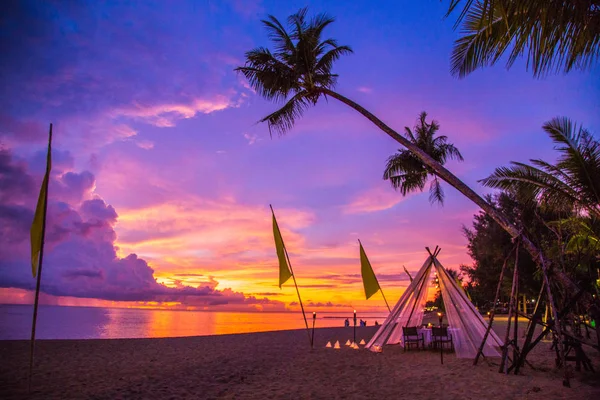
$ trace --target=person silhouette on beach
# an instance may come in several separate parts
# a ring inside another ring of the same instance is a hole
[[[345,321],[345,327],[349,327],[350,325],[348,317]]]

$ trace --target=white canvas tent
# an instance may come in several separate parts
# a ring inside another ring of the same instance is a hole
[[[449,325],[452,329],[453,339],[456,356],[460,358],[475,358],[487,329],[488,324],[470,301],[463,290],[448,273],[437,259],[438,252],[429,256],[384,322],[365,347],[375,352],[380,352],[385,344],[402,344],[402,327],[418,326],[422,324],[424,310],[431,281],[432,268],[436,271]],[[502,341],[493,330],[490,330],[482,353],[487,357],[500,356],[498,348],[502,346]]]

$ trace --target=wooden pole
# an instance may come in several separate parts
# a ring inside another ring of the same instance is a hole
[[[302,312],[305,323],[306,329],[311,347],[312,349],[313,345],[310,334],[307,320],[305,312],[302,301],[300,295],[298,286],[296,280],[289,257],[289,255],[286,248],[284,243],[284,245],[283,246],[290,269],[295,286]]]
[[[295,276],[286,246],[284,241],[282,239],[282,243],[288,264],[294,283],[301,308],[303,316],[305,323],[306,329],[311,347],[312,349],[313,345],[311,338],[311,336],[305,312],[301,298]],[[270,205],[271,210],[274,216],[274,211],[272,205]]]
[[[562,340],[562,331],[560,317],[552,292],[546,266],[543,257],[540,257],[540,260],[547,293],[547,298],[550,310],[554,323],[554,335],[557,342],[557,347],[559,355],[559,359],[564,369],[564,373],[563,386],[570,387],[569,375],[565,357],[564,346]]]
[[[518,321],[519,309],[518,305],[519,293],[519,277],[518,270],[515,265],[516,271],[516,290],[515,297],[514,330],[514,334],[513,338],[514,342],[513,349],[513,366],[517,362],[519,350],[518,352]]]
[[[391,313],[391,309],[388,303],[383,291],[380,286],[380,292],[381,292],[386,305],[388,309],[389,313]]]
[[[508,351],[510,332],[512,318],[515,311],[515,301],[516,287],[518,275],[518,257],[519,247],[517,244],[515,252],[515,263],[514,267],[511,294],[509,305],[509,313],[506,331],[505,336],[501,362],[499,370],[500,373],[507,373],[506,365],[506,361],[508,357]]]
[[[316,312],[313,312],[313,319],[312,330],[311,347],[312,348],[314,349],[314,334],[315,330],[316,316]]]
[[[488,326],[473,363],[473,365],[476,365],[480,356],[483,354],[483,350],[491,329],[494,320],[495,314],[495,309],[499,296],[508,260],[515,248],[515,245],[513,247],[506,257],[503,264],[496,292],[494,299],[493,306],[488,324]]]
[[[391,308],[390,308],[386,298],[377,278],[371,266],[371,269],[376,280],[379,290],[382,294],[384,301],[388,309],[389,313],[391,313]],[[359,238],[358,240],[359,244],[362,248],[362,244]],[[366,256],[366,253],[365,254]],[[412,282],[412,279],[411,280]]]
[[[32,377],[34,356],[35,344],[35,338],[39,299],[41,283],[45,239],[46,221],[48,197],[48,191],[50,176],[50,165],[47,164],[46,172],[47,178],[45,181],[44,206],[43,213],[42,232],[42,236],[39,259],[37,275],[36,290],[35,295],[30,347],[30,356],[28,384],[28,389],[31,393]],[[48,153],[48,157],[51,157],[52,127],[50,123],[49,132]]]
[[[542,285],[540,291],[536,300],[536,303],[533,310],[532,315],[534,315],[538,312],[542,298],[544,292],[545,286],[545,282],[542,282]],[[532,319],[530,320],[529,321],[528,326],[526,330],[525,336],[527,336],[531,327],[531,324],[533,319]]]
[[[408,319],[407,320],[407,326],[411,319],[415,309],[417,305],[417,301],[424,286],[426,285],[427,281],[426,276],[427,278],[428,274],[424,274],[422,279],[422,283],[420,283],[420,286],[416,293],[415,300]],[[431,261],[430,268],[433,263],[433,257],[432,255]]]

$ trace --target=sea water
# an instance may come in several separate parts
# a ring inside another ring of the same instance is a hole
[[[155,309],[117,308],[46,306],[39,306],[36,333],[36,339],[98,339],[175,337],[256,332],[306,328],[301,312],[232,312],[210,311],[186,311]],[[33,310],[32,305],[0,305],[0,340],[30,339]],[[343,327],[346,317],[352,325],[352,314],[336,313],[318,313],[315,323],[316,327]],[[370,327],[376,320],[381,324],[387,315],[371,314],[362,316],[358,315],[358,319],[365,319]],[[312,327],[312,313],[307,313],[309,327]]]

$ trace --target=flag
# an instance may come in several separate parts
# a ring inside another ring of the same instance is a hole
[[[404,271],[407,273],[407,274],[409,277],[411,283],[413,280],[413,279],[409,272],[403,264]]]
[[[470,301],[472,301],[471,297],[464,286],[463,286],[461,281],[459,279],[457,275],[455,278],[455,281],[460,289],[462,289],[463,293],[467,296]]]
[[[366,298],[367,300],[381,289],[378,282],[371,265],[369,261],[362,245],[359,240],[360,248],[361,272]]]
[[[279,261],[279,288],[292,276],[286,257],[285,249],[282,237],[276,219],[274,212],[272,211],[273,232],[277,256]]]
[[[33,277],[36,277],[38,268],[39,258],[43,240],[47,206],[47,196],[51,167],[51,145],[52,133],[50,129],[47,158],[46,170],[40,191],[35,213],[30,232],[31,248],[31,259],[32,273]]]

